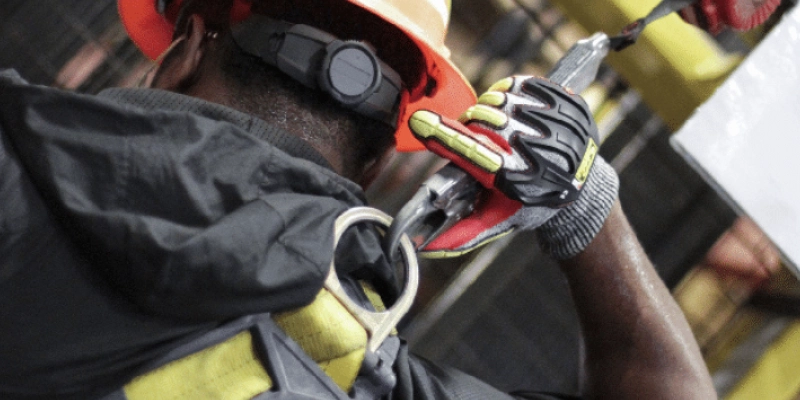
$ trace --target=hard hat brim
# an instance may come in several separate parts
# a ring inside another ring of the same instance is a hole
[[[399,116],[398,127],[396,134],[396,150],[403,152],[418,151],[426,148],[412,134],[408,125],[409,118],[415,111],[423,109],[432,111],[452,119],[456,119],[468,108],[476,103],[476,94],[472,87],[456,66],[448,59],[425,47],[425,43],[418,43],[426,61],[428,76],[436,82],[434,91],[425,95],[421,95],[416,98],[409,98]]]
[[[174,25],[164,16],[158,13],[155,7],[143,7],[140,0],[118,0],[118,11],[122,22],[131,39],[144,55],[152,60],[156,60],[160,54],[168,48],[172,40]]]
[[[398,122],[398,128],[396,134],[396,147],[398,151],[406,152],[423,150],[424,146],[415,139],[408,126],[408,120],[411,114],[420,109],[432,110],[449,118],[455,119],[476,101],[476,95],[472,87],[460,71],[448,58],[449,52],[446,48],[433,48],[428,38],[399,26],[402,31],[416,44],[422,53],[426,64],[426,72],[429,78],[435,81],[435,85],[429,94],[418,93],[414,95],[406,92]],[[118,11],[124,26],[135,45],[151,60],[155,60],[168,48],[172,41],[174,24],[152,7],[143,7],[141,0],[118,0]],[[381,12],[376,12],[378,16],[384,17]],[[243,15],[236,19],[244,19]]]

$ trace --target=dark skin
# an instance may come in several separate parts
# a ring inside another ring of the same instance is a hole
[[[561,267],[569,282],[581,322],[587,349],[588,397],[602,399],[715,399],[716,395],[700,352],[681,311],[658,276],[639,243],[618,202],[613,208],[603,228],[588,247],[574,258],[562,262]],[[189,19],[181,44],[174,48],[175,54],[162,64],[151,87],[178,92],[235,108],[235,103],[213,55],[215,43],[206,37],[206,24],[200,16],[192,15]],[[389,150],[344,176],[366,186],[374,178],[389,158]],[[337,172],[342,173],[347,162],[346,156],[311,141],[311,145],[325,157]],[[302,133],[293,132],[302,138]]]
[[[561,267],[568,280],[582,326],[587,353],[588,391],[592,399],[717,399],[713,385],[697,344],[682,313],[647,257],[617,201],[602,229],[586,249],[573,258],[562,262]]]
[[[181,93],[223,105],[246,112],[238,107],[238,103],[234,99],[237,94],[231,90],[231,84],[220,70],[218,44],[215,40],[208,39],[205,19],[198,15],[191,15],[188,19],[184,34],[177,39],[181,43],[177,44],[156,72],[150,87]],[[366,188],[371,183],[391,158],[393,151],[389,148],[356,166],[345,155],[306,137],[306,133],[287,123],[279,126],[304,140],[325,158],[335,171]]]

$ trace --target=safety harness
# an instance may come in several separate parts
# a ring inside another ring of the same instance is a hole
[[[215,331],[213,335],[224,338],[219,342],[169,363],[133,379],[113,399],[141,400],[154,398],[175,400],[220,399],[240,400],[270,398],[297,398],[301,395],[316,398],[346,399],[351,391],[358,394],[358,398],[377,398],[384,394],[373,392],[374,386],[365,375],[362,382],[356,383],[365,356],[368,333],[327,289],[322,289],[312,304],[297,310],[273,315],[265,314],[243,318]],[[392,364],[399,348],[399,339],[393,337],[385,343],[386,363]],[[365,285],[365,292],[371,293],[369,298],[377,299],[376,308],[380,309],[382,305],[377,294]]]
[[[387,310],[380,296],[370,284],[347,279],[339,280],[333,264],[324,286],[312,303],[299,309],[281,313],[250,315],[228,323],[203,336],[175,349],[117,391],[102,400],[142,400],[149,399],[186,400],[219,399],[236,400],[259,399],[375,399],[385,396],[395,387],[396,379],[392,368],[400,347],[394,326],[407,311],[416,292],[418,273],[412,243],[406,238],[400,246],[406,261],[405,288],[397,301]],[[334,245],[349,226],[366,220],[389,226],[392,218],[376,209],[358,207],[344,213],[336,220]],[[372,309],[364,308],[364,304],[372,305]]]

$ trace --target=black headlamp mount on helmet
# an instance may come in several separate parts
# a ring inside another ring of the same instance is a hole
[[[293,24],[259,15],[254,15],[232,28],[233,37],[238,46],[246,52],[258,57],[308,87],[325,91],[343,106],[367,117],[381,121],[396,128],[402,84],[399,74],[379,59],[367,44],[357,41],[343,41],[332,35],[307,25]]]

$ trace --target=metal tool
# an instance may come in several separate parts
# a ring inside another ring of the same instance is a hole
[[[369,335],[367,346],[367,350],[373,353],[377,352],[382,343],[412,306],[419,284],[419,270],[414,247],[406,235],[401,235],[397,242],[403,256],[405,268],[404,277],[404,289],[392,306],[384,311],[378,312],[364,308],[352,300],[344,290],[336,272],[334,261],[331,261],[329,272],[323,286],[342,304],[365,329]],[[358,223],[373,222],[388,227],[392,224],[392,218],[382,211],[368,207],[357,207],[348,210],[338,217],[334,226],[334,250],[342,235],[349,227]]]
[[[393,258],[404,234],[408,234],[418,249],[423,248],[440,234],[473,211],[476,200],[483,187],[473,178],[453,163],[449,163],[425,181],[417,192],[398,213],[388,232],[384,238],[384,248]],[[610,41],[607,35],[601,32],[575,43],[556,64],[549,74],[548,79],[577,93],[583,92],[594,80],[600,65],[610,50]]]

